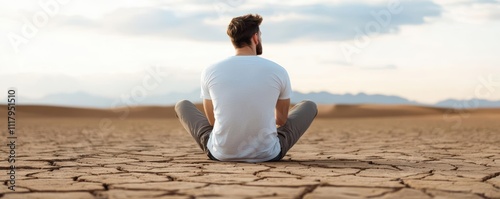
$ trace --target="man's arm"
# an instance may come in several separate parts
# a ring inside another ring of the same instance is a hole
[[[213,126],[214,126],[215,120],[213,109],[213,105],[212,100],[204,99],[203,103],[204,109],[205,114],[208,120],[210,125]]]
[[[275,114],[276,120],[276,124],[279,126],[283,126],[286,122],[288,118],[288,113],[290,105],[290,99],[285,99],[281,100],[279,98],[276,104]]]

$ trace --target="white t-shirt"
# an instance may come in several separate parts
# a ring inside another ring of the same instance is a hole
[[[292,93],[289,77],[286,70],[279,65],[269,60],[256,56],[233,56],[203,70],[201,77],[201,97],[205,99],[211,99],[214,107],[215,124],[207,145],[212,155],[220,161],[239,161],[254,162],[267,161],[276,157],[280,152],[280,145],[277,133],[275,118],[275,107],[278,99],[289,99]]]

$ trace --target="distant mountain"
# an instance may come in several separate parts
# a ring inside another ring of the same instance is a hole
[[[351,94],[333,94],[328,92],[306,93],[306,94],[298,92],[293,92],[292,102],[295,103],[299,102],[303,100],[308,99],[320,104],[381,104],[393,104],[416,105],[423,105],[423,104],[400,97],[396,96],[382,95],[369,95],[364,93],[360,93],[355,95]]]
[[[137,99],[130,97],[124,99],[121,97],[113,98],[109,98],[92,95],[84,92],[65,93],[51,94],[37,99],[18,97],[18,103],[21,104],[53,105],[60,106],[83,107],[105,108],[126,106],[155,105],[172,105],[183,99],[188,99],[194,102],[201,102],[200,97],[200,91],[194,91],[189,93],[172,92],[164,95],[148,96],[142,99]]]
[[[17,100],[19,104],[28,104],[49,105],[65,106],[78,107],[90,107],[105,108],[110,107],[113,102],[113,99],[91,95],[87,93],[83,92],[76,92],[74,93],[66,93],[50,94],[41,98],[34,99],[30,98],[23,98],[22,96],[18,96]]]
[[[452,99],[449,99],[438,102],[433,106],[442,107],[443,107],[459,109],[480,108],[499,108],[500,106],[500,101],[495,101],[480,99],[460,100]]]
[[[201,103],[202,101],[200,97],[201,90],[195,90],[194,91],[187,93],[177,92],[173,92],[162,95],[150,96],[145,99],[141,102],[138,104],[153,105],[172,105],[176,103],[181,100],[186,99],[191,101],[195,103]]]
[[[142,99],[135,99],[131,98],[123,99],[121,97],[113,98],[100,97],[83,92],[51,94],[41,98],[33,99],[18,97],[18,104],[54,105],[59,106],[85,107],[104,108],[127,106],[140,106],[145,105],[164,106],[173,105],[180,100],[185,99],[198,103],[202,102],[200,95],[200,90],[196,90],[187,93],[175,92],[159,95],[147,96]],[[315,92],[309,93],[293,92],[292,103],[297,103],[306,99],[311,100],[319,104],[388,104],[409,105],[432,106],[447,108],[489,108],[500,107],[500,101],[493,101],[480,99],[462,100],[449,99],[433,104],[425,104],[403,98],[398,96],[388,95],[382,95],[376,94],[372,95],[363,93],[353,94],[334,94],[327,92]]]

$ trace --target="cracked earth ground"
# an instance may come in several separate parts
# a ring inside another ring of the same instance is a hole
[[[229,163],[210,161],[197,147],[192,139],[175,119],[150,119],[112,120],[112,130],[102,132],[99,128],[99,119],[60,118],[42,119],[20,119],[18,125],[18,157],[16,163],[16,191],[12,192],[3,186],[0,195],[4,199],[57,198],[91,199],[112,198],[374,198],[378,199],[397,198],[500,198],[500,124],[498,116],[473,116],[465,119],[460,123],[444,121],[443,116],[369,119],[317,119],[308,131],[282,161],[270,163]],[[8,164],[4,157],[0,165],[2,171],[7,171]],[[8,148],[2,144],[1,153],[6,157]],[[8,174],[2,172],[1,178],[5,185]],[[2,135],[6,135],[6,125],[2,125]],[[2,137],[2,143],[8,142]]]

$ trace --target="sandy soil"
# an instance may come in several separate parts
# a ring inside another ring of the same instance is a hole
[[[12,192],[5,186],[0,190],[1,198],[225,198],[443,198],[500,198],[500,116],[493,110],[448,116],[444,110],[414,107],[419,113],[428,111],[433,113],[418,116],[378,117],[357,117],[323,116],[315,121],[308,131],[281,162],[267,163],[227,163],[211,161],[205,156],[175,118],[159,115],[141,118],[136,116],[123,120],[107,110],[87,110],[86,117],[71,116],[67,109],[67,117],[41,116],[32,109],[30,117],[25,106],[25,115],[18,118],[16,173],[16,191]],[[0,163],[2,171],[8,171],[6,158],[9,148],[2,143],[1,152],[4,158]],[[356,106],[374,112],[381,111],[380,107],[368,106]],[[52,109],[40,107],[48,115],[58,113]],[[7,134],[5,121],[0,126],[2,135]],[[336,113],[340,112],[336,106],[328,110]],[[8,175],[3,172],[2,181],[7,182]],[[353,108],[345,110],[344,105],[344,113],[354,112]],[[401,112],[402,108],[385,107]],[[0,140],[5,145],[7,141],[3,135]],[[403,108],[406,114],[414,112]],[[322,113],[329,112],[324,107]]]
[[[319,105],[318,106],[318,118],[372,118],[387,117],[410,116],[441,116],[458,115],[477,114],[487,114],[500,115],[500,109],[485,109],[463,110],[419,106],[399,105],[374,105],[370,104],[354,105]],[[30,118],[55,118],[59,117],[70,118],[80,117],[93,118],[126,118],[130,119],[139,118],[175,118],[175,112],[173,106],[152,106],[130,107],[123,107],[111,109],[98,109],[86,108],[64,107],[50,106],[28,105],[17,106],[18,116]],[[0,115],[6,115],[7,107],[4,105],[0,105]],[[201,103],[196,106],[201,110],[203,110]]]

